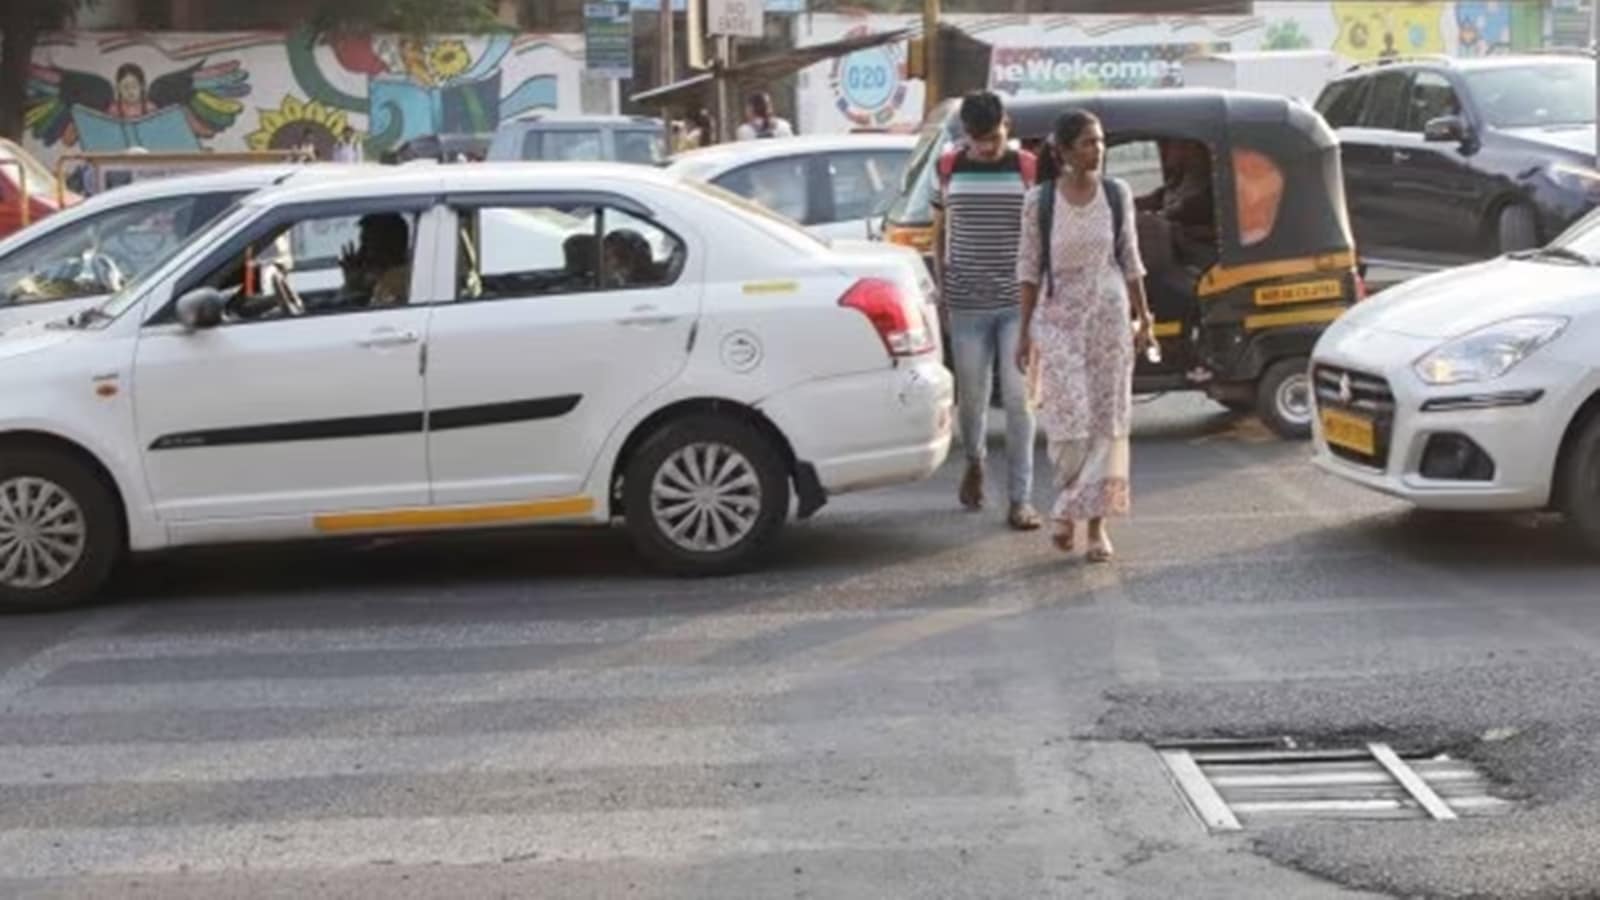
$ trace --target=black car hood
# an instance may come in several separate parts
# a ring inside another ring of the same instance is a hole
[[[1596,130],[1593,124],[1580,126],[1542,126],[1500,129],[1500,133],[1527,143],[1593,157],[1596,152]]]

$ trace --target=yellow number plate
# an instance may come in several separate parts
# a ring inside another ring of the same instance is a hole
[[[1321,410],[1321,419],[1324,437],[1329,444],[1369,456],[1376,455],[1376,435],[1373,423],[1369,419],[1335,410]]]
[[[1313,302],[1322,300],[1337,299],[1343,296],[1343,285],[1339,279],[1326,279],[1315,281],[1263,287],[1256,289],[1254,299],[1255,305],[1266,306],[1283,305]]]

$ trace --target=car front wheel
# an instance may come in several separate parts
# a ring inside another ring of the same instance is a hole
[[[623,489],[627,525],[641,553],[657,566],[675,574],[700,576],[726,574],[747,569],[761,558],[787,519],[792,492],[781,453],[765,435],[739,420],[715,416],[699,416],[671,423],[646,441],[625,469]]]
[[[1563,457],[1559,474],[1559,495],[1556,500],[1568,523],[1580,539],[1594,552],[1600,553],[1600,416],[1590,416]]]
[[[39,612],[71,606],[89,600],[105,583],[122,549],[122,531],[116,505],[109,488],[85,465],[60,453],[30,450],[0,451],[0,611],[11,613]]]

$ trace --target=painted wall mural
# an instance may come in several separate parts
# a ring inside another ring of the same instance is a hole
[[[1390,0],[1257,0],[1250,15],[957,15],[950,18],[971,35],[994,46],[989,83],[1006,94],[1055,91],[1182,85],[1182,59],[1198,53],[1267,50],[1332,50],[1354,63],[1396,54],[1478,54],[1503,51],[1513,25],[1508,0],[1464,2],[1394,2]],[[813,133],[841,132],[864,127],[909,131],[918,127],[922,114],[923,83],[904,77],[904,46],[865,55],[845,66],[821,64],[806,71],[800,79],[800,128]],[[801,44],[821,43],[854,34],[921,27],[916,16],[817,14],[797,22]]]
[[[501,120],[537,110],[576,112],[581,108],[582,38],[576,35],[447,36],[422,40],[393,35],[349,36],[318,42],[303,34],[246,32],[227,34],[156,34],[78,33],[51,35],[35,52],[28,89],[27,125],[30,148],[48,160],[67,152],[117,152],[137,148],[158,152],[288,149],[310,140],[326,158],[347,126],[364,139],[371,155],[427,133],[491,132]]]

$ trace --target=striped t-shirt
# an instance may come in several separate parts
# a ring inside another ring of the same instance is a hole
[[[960,148],[948,151],[938,161],[939,188],[934,197],[934,205],[943,211],[946,249],[941,297],[950,308],[970,310],[1000,310],[1020,303],[1015,263],[1021,236],[1021,216],[1025,194],[1035,179],[1036,163],[1033,154],[1009,150],[997,160],[974,159]]]

